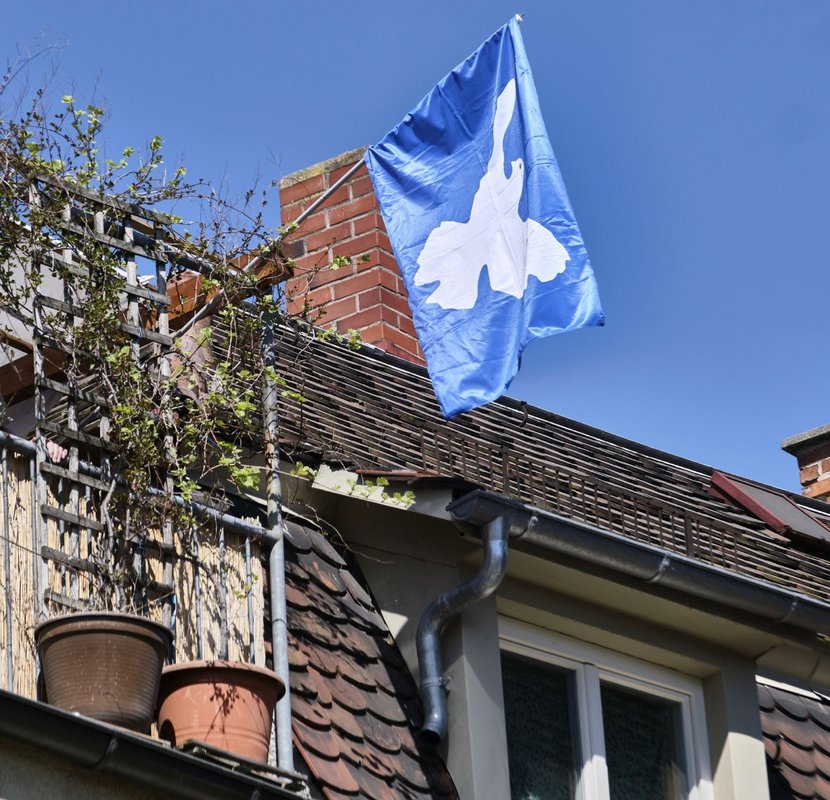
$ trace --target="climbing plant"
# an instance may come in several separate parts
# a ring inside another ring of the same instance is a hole
[[[66,95],[49,112],[44,89],[25,102],[11,96],[17,71],[13,67],[0,80],[0,311],[5,321],[0,342],[9,364],[20,354],[20,331],[30,330],[60,343],[64,358],[56,366],[68,384],[103,400],[100,413],[111,458],[101,458],[100,471],[108,486],[97,511],[106,529],[92,556],[99,584],[95,604],[120,607],[132,604],[138,582],[134,545],[167,524],[188,532],[199,523],[188,504],[200,491],[222,496],[225,485],[244,490],[259,486],[260,472],[250,465],[250,448],[263,434],[258,385],[265,375],[280,386],[287,401],[303,402],[259,356],[259,342],[267,318],[309,326],[322,311],[306,302],[293,304],[307,310],[306,319],[285,320],[279,282],[292,266],[279,247],[282,231],[268,224],[265,213],[273,186],[248,188],[234,201],[202,180],[191,180],[183,166],[167,164],[161,137],[153,135],[142,148],[124,147],[115,159],[101,156],[107,116],[103,108]],[[167,290],[170,331],[150,337],[164,309],[157,296]],[[37,298],[56,294],[45,305]],[[128,283],[140,289],[125,295]],[[321,268],[338,268],[336,261]]]

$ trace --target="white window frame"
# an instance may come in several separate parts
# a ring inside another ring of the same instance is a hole
[[[600,697],[600,680],[679,703],[687,783],[687,800],[714,800],[702,685],[698,679],[654,664],[506,617],[499,617],[500,649],[571,670],[574,674],[582,767],[579,776],[578,800],[610,800]]]

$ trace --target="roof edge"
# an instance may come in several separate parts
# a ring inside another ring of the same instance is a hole
[[[279,188],[284,189],[302,182],[312,177],[329,172],[337,168],[352,164],[362,158],[368,148],[367,146],[362,146],[293,172],[281,178],[279,182]]]
[[[574,520],[483,490],[476,490],[451,503],[447,508],[456,520],[482,526],[499,516],[507,516],[510,525],[512,541],[525,543],[629,576],[651,585],[660,586],[780,625],[830,636],[830,604],[766,582]]]
[[[256,797],[266,800],[296,799],[301,796],[264,779],[236,771],[232,769],[165,746],[151,739],[5,691],[0,689],[0,735],[46,750],[82,767],[100,770],[159,791],[162,795],[199,800],[247,800]]]

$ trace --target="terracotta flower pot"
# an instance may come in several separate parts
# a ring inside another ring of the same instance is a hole
[[[271,670],[248,664],[225,661],[193,661],[164,667],[159,694],[158,730],[160,736],[175,745],[194,740],[231,752],[246,759],[263,762],[267,760],[271,729],[271,720],[277,701],[286,692],[283,683]]]
[[[172,633],[160,624],[138,616],[112,613],[82,613],[56,617],[39,624],[34,633],[43,674],[47,702],[59,708],[142,733],[148,733],[153,719],[161,671],[172,640]]]

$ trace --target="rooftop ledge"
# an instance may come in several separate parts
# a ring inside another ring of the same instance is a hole
[[[830,424],[823,425],[783,440],[781,446],[784,451],[794,455],[808,447],[830,440]]]
[[[255,796],[259,800],[296,799],[305,795],[287,789],[273,780],[214,761],[210,761],[170,747],[157,740],[146,737],[41,703],[0,689],[0,737],[15,740],[42,749],[66,759],[77,766],[95,769],[160,792],[160,796],[198,800],[249,800]],[[271,769],[263,764],[263,772]]]

